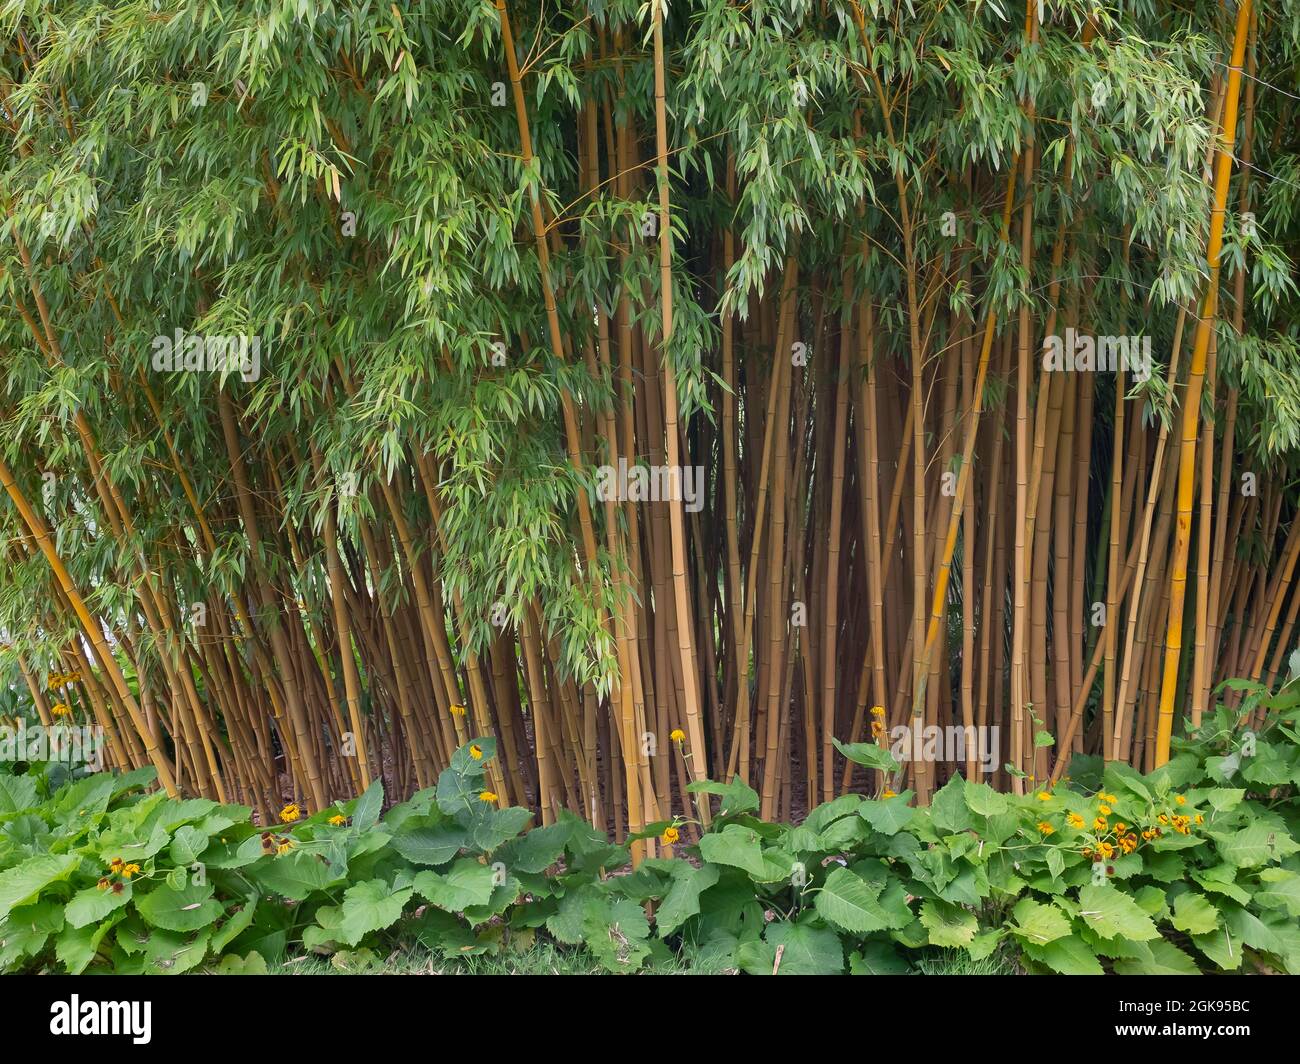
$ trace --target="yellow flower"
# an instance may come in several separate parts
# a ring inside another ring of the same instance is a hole
[[[881,793],[880,798],[883,800],[892,798],[897,796],[897,793],[889,789],[886,789]]]
[[[1157,819],[1160,823],[1165,824],[1169,824],[1169,818],[1167,814],[1162,813],[1158,815]]]
[[[301,817],[301,811],[299,806],[295,803],[288,803],[281,811],[278,818],[285,823],[292,823]]]
[[[1098,845],[1098,851],[1104,859],[1108,859],[1112,857],[1114,853],[1114,848],[1111,843],[1103,842]]]
[[[494,803],[498,801],[498,796],[493,792],[489,790],[484,790],[479,795],[479,800],[485,803]]]
[[[1084,827],[1085,822],[1082,816],[1077,813],[1069,813],[1066,818],[1068,824],[1072,827],[1079,829]]]
[[[885,715],[885,710],[883,706],[878,705],[871,708],[871,715],[878,718],[883,718]]]
[[[671,731],[669,738],[672,741],[680,744],[685,741],[686,737],[685,733],[680,729],[675,729]]]
[[[126,865],[121,869],[121,873],[124,878],[129,879],[134,875],[139,873],[141,870],[139,864],[131,863]]]
[[[1052,795],[1045,791],[1043,791],[1038,793],[1037,798],[1041,801],[1051,801]]]
[[[1109,816],[1112,812],[1112,808],[1108,805],[1102,803],[1099,807],[1099,812],[1104,816]]]
[[[1055,830],[1051,824],[1046,821],[1041,821],[1036,825],[1039,832],[1045,836],[1052,834]]]
[[[1098,832],[1105,832],[1108,828],[1108,821],[1103,817],[1097,817],[1093,823],[1094,830]]]
[[[463,716],[467,713],[463,704],[453,704],[449,706],[449,712],[454,716]]]
[[[114,857],[110,863],[110,870],[115,873],[121,871],[124,866],[124,862],[122,858],[118,857]]]
[[[1199,825],[1204,823],[1204,816],[1198,813],[1195,817],[1195,823]]]
[[[669,826],[663,832],[661,836],[661,841],[666,845],[674,845],[679,841],[680,837],[679,830],[673,826]]]
[[[481,760],[483,756],[483,750],[476,744],[471,744],[468,749],[469,754],[473,760]]]
[[[346,824],[347,818],[340,814],[336,814],[328,819],[328,824],[335,826],[341,826]]]
[[[1185,804],[1186,800],[1185,796],[1181,795],[1176,795],[1175,800],[1176,804],[1180,805],[1180,806]]]
[[[1132,853],[1137,847],[1138,842],[1136,836],[1130,833],[1124,836],[1120,840],[1120,844],[1121,848],[1125,854]]]
[[[283,839],[278,844],[276,849],[277,855],[282,855],[288,853],[293,847],[293,841],[288,839]]]
[[[881,722],[877,720],[873,720],[871,723],[871,730],[873,738],[880,738],[884,732],[884,728]]]
[[[97,888],[101,890],[107,889],[110,885],[110,880],[106,877],[101,877],[97,883]]]
[[[69,716],[71,713],[70,707],[62,702],[51,707],[51,714],[56,717]]]

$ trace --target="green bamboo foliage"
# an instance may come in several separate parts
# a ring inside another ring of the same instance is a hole
[[[920,802],[957,771],[1010,790],[1067,773],[1074,756],[1161,764],[1225,678],[1285,676],[1300,605],[1295,464],[1300,442],[1295,262],[1299,15],[1285,4],[920,3],[453,0],[434,5],[71,0],[59,5],[0,3],[0,119],[9,129],[0,177],[0,694],[5,717],[97,726],[111,766],[154,765],[167,789],[251,804],[267,817],[291,799],[317,810],[382,778],[391,795],[430,785],[464,742],[494,737],[491,792],[549,822],[567,807],[652,855],[673,846],[668,821],[707,820],[706,782],[741,778],[759,792],[763,817],[791,817],[846,790],[914,789]],[[1132,337],[1132,361],[1089,367],[1075,353],[1113,354]],[[904,728],[931,735],[928,746],[899,746]]]

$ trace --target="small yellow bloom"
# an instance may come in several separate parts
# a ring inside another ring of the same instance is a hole
[[[1184,795],[1179,795],[1174,798],[1177,805],[1183,805],[1186,803],[1186,799]]]
[[[1098,851],[1104,859],[1108,859],[1112,857],[1114,853],[1114,848],[1111,843],[1103,842],[1098,845]]]
[[[285,823],[292,823],[301,817],[301,811],[299,806],[295,803],[288,803],[281,811],[278,818]]]
[[[1195,817],[1195,823],[1199,825],[1204,823],[1204,816],[1198,813]]]
[[[1099,807],[1099,812],[1104,816],[1109,816],[1112,812],[1112,808],[1108,805],[1102,803]]]
[[[346,824],[347,818],[340,814],[336,814],[328,819],[328,824],[335,826],[341,826]]]
[[[471,744],[468,749],[469,754],[473,760],[481,760],[483,756],[483,750],[476,744]]]
[[[120,872],[124,865],[123,859],[119,857],[114,857],[110,863],[110,870],[115,873]]]
[[[460,704],[453,704],[449,706],[449,712],[454,716],[464,716],[466,713],[466,709],[464,705]]]
[[[1104,794],[1104,793],[1097,796],[1099,800],[1105,802],[1113,804],[1118,801],[1117,797],[1112,794]]]
[[[897,796],[897,793],[889,789],[886,789],[881,793],[880,798],[883,800],[892,798]]]
[[[873,706],[871,710],[871,715],[878,718],[883,718],[885,715],[885,711],[884,706]]]
[[[1052,799],[1052,795],[1046,791],[1042,791],[1037,794],[1038,800],[1043,801],[1049,801]]]
[[[669,826],[663,832],[661,836],[661,841],[666,845],[673,845],[679,842],[680,836],[679,830],[673,826]]]
[[[686,737],[685,733],[680,729],[675,729],[671,731],[669,738],[672,741],[680,744],[685,741]]]
[[[1041,821],[1036,825],[1039,832],[1045,836],[1052,834],[1055,830],[1051,824],[1046,821]]]
[[[100,890],[106,890],[110,885],[110,881],[108,877],[101,877],[97,883],[97,888]]]
[[[1108,828],[1108,821],[1103,817],[1097,817],[1093,823],[1094,830],[1098,832],[1105,832]]]
[[[51,714],[56,717],[69,716],[71,713],[70,707],[66,704],[60,703],[51,707]]]
[[[884,729],[883,724],[877,720],[873,720],[871,723],[871,731],[874,738],[879,738],[883,735]]]
[[[479,800],[485,803],[494,803],[498,801],[498,795],[489,790],[484,790],[479,795]]]
[[[131,863],[126,865],[121,869],[121,873],[124,878],[129,879],[134,875],[139,873],[141,870],[139,864]]]
[[[1066,818],[1070,826],[1079,829],[1084,827],[1085,822],[1082,816],[1077,813],[1069,813]]]
[[[288,839],[284,839],[278,843],[276,851],[279,856],[290,852],[293,847],[293,841]]]

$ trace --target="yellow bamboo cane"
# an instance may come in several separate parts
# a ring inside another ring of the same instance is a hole
[[[1182,441],[1178,485],[1178,506],[1165,653],[1156,738],[1155,767],[1168,762],[1173,725],[1174,703],[1182,644],[1182,625],[1196,468],[1195,463],[1200,417],[1200,399],[1211,335],[1217,314],[1220,262],[1225,212],[1231,174],[1243,65],[1253,0],[1241,0],[1238,8],[1220,144],[1216,159],[1214,194],[1207,251],[1208,282],[1197,324],[1192,357],[1182,411]]]

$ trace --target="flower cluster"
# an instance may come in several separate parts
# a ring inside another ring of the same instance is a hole
[[[81,674],[76,671],[68,673],[55,673],[51,672],[48,676],[47,681],[49,688],[54,689],[61,688],[69,684],[79,683],[81,680]]]
[[[141,868],[138,864],[125,862],[121,857],[114,857],[110,863],[109,868],[105,875],[98,880],[97,885],[98,890],[110,890],[115,894],[121,894],[124,890],[124,882],[130,881],[133,876],[140,874]]]
[[[870,712],[873,718],[871,725],[872,737],[878,740],[884,735],[884,725],[885,711],[882,706],[873,706]]]
[[[1072,829],[1089,833],[1093,837],[1080,849],[1081,855],[1095,862],[1108,862],[1115,857],[1132,854],[1145,842],[1152,842],[1162,836],[1162,828],[1170,828],[1180,834],[1189,835],[1194,825],[1204,824],[1204,816],[1198,813],[1182,814],[1172,810],[1158,813],[1153,824],[1145,828],[1139,828],[1114,817],[1119,800],[1115,794],[1100,792],[1094,796],[1097,804],[1090,820],[1080,811],[1066,811],[1063,823]],[[1057,828],[1049,819],[1041,819],[1035,827],[1044,838],[1055,833]],[[1054,797],[1047,789],[1036,794],[1038,801],[1049,802]],[[1173,806],[1185,806],[1188,800],[1182,794],[1173,798]],[[1114,867],[1107,866],[1107,875],[1114,874]]]
[[[282,855],[291,851],[294,845],[293,840],[287,836],[277,835],[270,832],[262,832],[261,837],[261,847],[263,854],[273,854]]]

